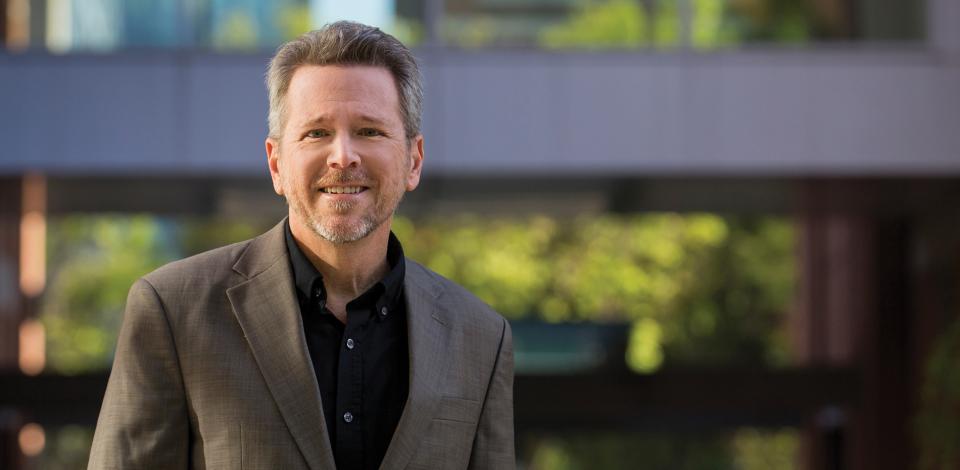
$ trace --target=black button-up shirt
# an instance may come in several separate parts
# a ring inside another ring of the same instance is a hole
[[[297,245],[287,224],[286,240],[308,347],[319,386],[325,419],[336,464],[340,469],[377,469],[382,461],[404,407],[408,392],[408,355],[405,300],[403,295],[404,259],[401,245],[391,232],[386,259],[390,269],[383,279],[346,305],[347,321],[344,326],[325,306],[326,294],[321,275]]]

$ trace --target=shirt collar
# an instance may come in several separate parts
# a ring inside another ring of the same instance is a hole
[[[387,260],[390,270],[380,282],[383,286],[385,295],[383,297],[384,301],[390,304],[391,308],[394,308],[400,297],[404,281],[405,271],[405,258],[401,243],[391,230],[388,241],[387,254]]]
[[[284,227],[287,248],[293,273],[295,285],[299,294],[306,298],[317,296],[325,299],[326,293],[322,281],[322,276],[316,268],[303,252],[294,239],[289,226],[289,221],[286,221]],[[402,246],[392,231],[389,236],[386,258],[390,269],[384,277],[370,289],[382,288],[383,295],[377,303],[377,309],[385,305],[394,306],[402,293],[402,289],[405,273],[405,259]]]

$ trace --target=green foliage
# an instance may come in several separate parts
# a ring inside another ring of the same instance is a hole
[[[530,456],[529,469],[534,470],[584,470],[601,469],[611,470],[660,469],[683,470],[788,470],[796,468],[796,459],[799,440],[795,431],[786,430],[766,431],[743,427],[730,434],[695,434],[675,435],[664,433],[571,433],[531,439],[527,451]]]
[[[671,214],[654,214],[628,217],[588,216],[565,222],[540,216],[519,220],[501,219],[483,220],[475,216],[425,220],[418,224],[398,219],[395,229],[403,241],[408,254],[440,273],[462,284],[509,318],[521,318],[536,314],[546,321],[625,321],[651,316],[675,296],[678,287],[674,279],[689,266],[684,262],[718,239],[724,228],[718,217],[706,215],[683,216]]]
[[[285,41],[291,40],[311,30],[311,18],[308,4],[297,4],[291,5],[281,6],[276,18],[276,26],[282,37]]]
[[[48,367],[53,370],[68,374],[107,368],[109,364],[127,292],[133,280],[172,258],[173,252],[165,246],[161,236],[162,228],[158,220],[146,216],[129,217],[109,216],[75,216],[50,220],[48,246],[51,281],[43,301],[41,320],[46,328]]]
[[[71,374],[109,368],[127,293],[134,280],[171,260],[252,237],[263,231],[267,225],[241,221],[186,219],[176,223],[144,215],[137,216],[105,215],[93,216],[80,215],[50,220],[48,246],[51,281],[43,300],[41,319],[46,329],[48,365],[49,369],[62,373]]]
[[[726,38],[738,42],[761,42],[800,43],[809,40],[814,34],[818,27],[815,16],[810,9],[812,3],[795,0],[732,0],[724,13],[724,27],[731,31],[725,34]],[[718,1],[716,0],[696,0],[700,1]]]
[[[403,242],[408,255],[466,287],[507,317],[515,319],[533,317],[549,322],[572,321],[627,322],[634,324],[626,361],[637,372],[652,372],[664,362],[708,364],[728,363],[779,364],[786,361],[786,350],[780,328],[793,288],[792,228],[780,219],[738,220],[706,214],[645,214],[632,216],[587,216],[565,221],[539,216],[526,218],[485,220],[472,216],[414,222],[399,218],[393,227]]]
[[[423,24],[416,19],[401,17],[396,17],[392,26],[388,31],[401,42],[409,47],[420,45],[425,39],[425,33]]]
[[[408,255],[466,287],[510,319],[535,318],[549,322],[625,322],[633,324],[626,362],[635,372],[653,372],[665,364],[782,364],[787,360],[781,325],[793,286],[792,229],[783,219],[737,219],[708,214],[662,214],[586,216],[565,220],[541,216],[490,219],[470,215],[414,221],[398,217],[393,228],[403,242]],[[273,222],[186,219],[162,222],[151,217],[81,216],[52,221],[50,243],[52,281],[44,301],[42,317],[47,330],[50,367],[70,373],[105,367],[109,362],[125,298],[131,282],[163,262],[255,236]]]
[[[764,431],[751,428],[743,428],[736,431],[731,439],[735,468],[739,470],[768,470],[772,469],[785,470],[796,468],[800,442],[796,431],[787,430]]]
[[[605,49],[673,46],[682,43],[678,0],[595,0],[582,2],[575,13],[565,20],[541,29],[538,35],[538,45],[550,49]],[[808,40],[816,27],[813,15],[805,2],[793,0],[689,0],[691,9],[689,43],[694,49],[707,50],[748,42],[769,42],[796,43]]]
[[[397,217],[393,228],[409,255],[468,288],[510,319],[535,318],[551,322],[571,321],[626,322],[633,324],[626,361],[636,372],[653,372],[665,364],[780,363],[786,358],[779,327],[793,288],[793,232],[789,221],[776,218],[739,218],[705,214],[658,213],[635,215],[596,215],[567,219],[547,217],[493,218],[467,215],[417,220]],[[49,255],[51,282],[44,300],[42,319],[47,329],[49,368],[69,374],[108,367],[127,291],[135,279],[167,261],[254,236],[271,226],[273,221],[198,219],[167,219],[103,215],[68,217],[49,221]],[[636,468],[635,462],[650,463],[645,468],[750,470],[764,468],[793,468],[787,463],[797,451],[795,434],[741,430],[731,436],[681,437],[665,435],[611,434],[556,436],[535,442],[529,468],[557,469]],[[941,377],[956,346],[944,352],[931,376]],[[927,428],[950,432],[951,421],[933,416]],[[67,434],[58,455],[73,455],[75,435]]]
[[[554,236],[556,221],[538,216],[523,223],[509,220],[483,220],[478,217],[466,215],[458,218],[432,220],[415,225],[409,220],[399,219],[394,225],[394,230],[402,241],[407,255],[422,262],[439,273],[458,282],[511,318],[520,318],[531,312],[542,298],[551,277],[547,269],[551,267],[541,261],[547,257]]]
[[[678,279],[683,285],[669,308],[672,317],[663,325],[667,361],[683,364],[726,364],[786,365],[788,354],[783,319],[793,292],[795,269],[793,261],[793,230],[788,222],[776,219],[727,219],[728,230],[722,241],[698,256],[696,270],[684,272],[681,276],[695,276],[691,279]]]
[[[600,432],[588,434],[574,433],[546,438],[538,442],[530,467],[533,470],[551,470],[555,468],[566,470],[588,470],[595,469],[618,470],[653,469],[690,470],[733,470],[729,464],[730,456],[723,439],[715,436],[682,436],[661,434],[621,433]]]
[[[278,221],[272,220],[246,220],[211,218],[188,218],[177,220],[176,225],[177,229],[173,240],[182,256],[188,256],[222,246],[252,238],[264,232]]]
[[[549,48],[585,47],[590,48],[635,47],[648,43],[647,24],[647,13],[640,3],[630,0],[609,0],[601,3],[586,3],[580,6],[580,10],[565,22],[544,29],[540,34],[540,45]]]
[[[234,51],[251,50],[255,50],[258,43],[258,30],[255,21],[248,12],[241,8],[236,8],[228,14],[223,22],[218,24],[213,36],[212,40],[214,48],[220,50],[230,50]],[[295,28],[299,26],[294,24],[288,27]]]
[[[477,14],[467,18],[453,19],[444,22],[443,27],[443,37],[448,41],[464,48],[478,48],[490,45],[498,41],[498,29],[497,24],[494,18],[488,15]]]
[[[630,340],[626,356],[627,364],[632,370],[643,373],[653,372],[660,367],[663,361],[663,336],[661,324],[651,318],[646,318],[634,322],[630,335]]]
[[[733,26],[737,23],[728,22],[731,13],[727,9],[727,2],[723,0],[692,0],[693,12],[692,18],[690,43],[695,49],[704,50],[727,46],[739,42],[742,38],[742,32]]]
[[[920,468],[924,470],[960,470],[960,317],[935,341],[928,360],[921,392],[920,408],[915,423],[915,428],[920,450]]]

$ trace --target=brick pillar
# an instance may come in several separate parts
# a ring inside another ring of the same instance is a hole
[[[10,373],[18,370],[19,326],[23,311],[23,300],[19,285],[20,259],[20,222],[22,206],[22,177],[0,177],[0,369]],[[0,403],[0,468],[19,468],[22,460],[17,440],[17,433],[19,429],[19,418],[16,411]]]
[[[4,48],[7,42],[8,20],[8,0],[0,0],[0,49]]]
[[[855,181],[813,181],[803,186],[801,210],[798,217],[800,281],[798,301],[792,320],[792,338],[799,365],[853,367],[859,372],[861,384],[857,405],[849,408],[829,408],[811,418],[804,436],[802,462],[805,469],[898,470],[912,468],[912,444],[909,423],[913,400],[912,359],[908,297],[910,232],[905,217],[886,214],[874,207],[874,185]]]
[[[0,369],[9,374],[29,373],[36,374],[42,370],[44,355],[42,333],[36,334],[38,325],[34,319],[33,333],[22,336],[24,321],[35,316],[45,283],[45,264],[46,184],[43,175],[28,175],[23,177],[9,178],[0,178]],[[21,411],[9,405],[0,404],[0,468],[22,468],[25,461],[19,446],[18,435],[25,418]]]
[[[22,178],[1,178],[0,183],[0,368],[7,370],[18,369],[18,327],[22,313],[23,301],[19,285],[20,261],[20,222],[22,203]]]

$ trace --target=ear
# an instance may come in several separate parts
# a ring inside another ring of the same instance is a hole
[[[419,185],[422,169],[422,164],[424,156],[424,139],[422,134],[418,134],[416,137],[412,138],[409,147],[409,163],[410,167],[407,175],[406,190],[413,191]]]
[[[265,147],[268,164],[269,169],[276,194],[283,196],[283,191],[282,180],[280,172],[280,155],[279,142],[268,136],[265,141]]]

